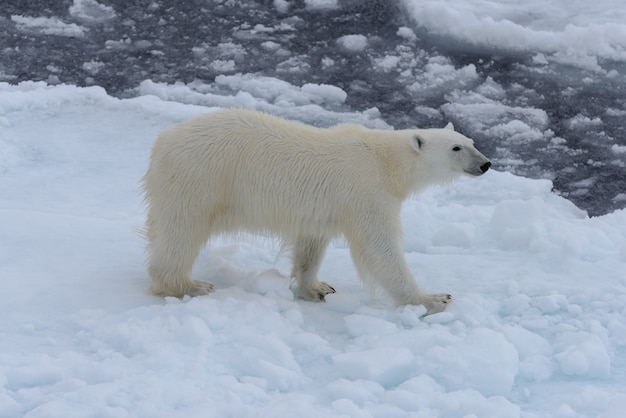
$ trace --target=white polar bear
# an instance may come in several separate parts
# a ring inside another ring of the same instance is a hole
[[[376,283],[385,289],[398,305],[409,304],[424,305],[429,313],[442,312],[452,297],[447,294],[425,294],[419,289],[408,268],[403,254],[400,212],[402,202],[410,195],[431,184],[448,182],[462,175],[479,176],[488,170],[492,163],[473,146],[473,141],[455,131],[450,123],[445,129],[420,129],[393,131],[375,130],[356,125],[343,125],[322,129],[247,110],[224,110],[204,115],[169,128],[160,134],[153,147],[149,168],[143,179],[148,212],[145,231],[148,253],[147,267],[152,280],[151,292],[157,295],[182,297],[208,294],[214,287],[209,283],[190,280],[189,276],[196,258],[211,236],[226,233],[248,232],[277,235],[293,252],[292,276],[297,282],[296,297],[319,302],[336,290],[316,277],[329,241],[342,235],[347,239],[353,260],[362,279]]]

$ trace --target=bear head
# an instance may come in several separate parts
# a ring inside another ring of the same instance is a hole
[[[441,182],[451,181],[462,175],[479,176],[485,173],[491,166],[489,159],[476,149],[472,140],[455,131],[453,126],[450,122],[445,128],[433,129],[422,129],[412,130],[411,143],[414,150],[421,156],[420,163],[428,166],[428,176],[434,180]]]

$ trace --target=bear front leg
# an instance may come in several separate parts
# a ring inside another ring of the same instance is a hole
[[[423,305],[427,310],[427,314],[431,314],[444,311],[453,298],[448,294],[426,294],[421,291],[407,266],[400,237],[400,220],[394,223],[385,225],[385,222],[373,223],[369,224],[367,228],[353,230],[346,234],[349,243],[351,254],[359,274],[364,281],[373,280],[390,294],[398,306],[410,304],[415,305]]]
[[[296,279],[297,283],[296,297],[310,301],[324,301],[327,294],[335,293],[335,289],[327,283],[318,281],[317,276],[322,259],[328,244],[328,240],[320,237],[299,237],[293,247],[293,268],[291,277]]]

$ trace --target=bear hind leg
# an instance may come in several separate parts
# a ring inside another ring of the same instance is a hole
[[[192,297],[206,295],[213,291],[213,285],[206,282],[194,281],[189,278],[194,262],[202,248],[206,243],[210,235],[210,228],[208,224],[200,222],[195,223],[185,217],[173,216],[169,219],[159,218],[160,222],[154,222],[155,213],[149,213],[147,225],[148,253],[147,268],[152,281],[150,292],[155,295],[181,297],[187,295]]]
[[[328,239],[320,237],[299,237],[293,247],[293,268],[291,277],[296,279],[297,285],[296,297],[304,300],[313,301],[324,301],[327,294],[335,293],[335,289],[330,285],[317,279],[317,275],[324,254],[329,242]]]

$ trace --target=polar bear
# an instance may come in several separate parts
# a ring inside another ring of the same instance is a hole
[[[403,252],[400,213],[402,202],[410,195],[432,184],[447,183],[462,175],[480,176],[491,167],[490,161],[474,147],[472,140],[454,131],[451,123],[444,129],[379,130],[348,124],[327,128],[318,128],[249,110],[219,110],[173,126],[160,134],[153,147],[148,171],[143,178],[143,187],[148,210],[145,231],[147,243],[147,267],[152,280],[151,293],[164,296],[205,295],[214,290],[210,283],[189,280],[195,259],[210,237],[220,234],[246,232],[275,235],[292,251],[293,269],[291,274],[297,283],[296,296],[308,301],[324,301],[326,295],[336,291],[331,285],[318,280],[317,275],[324,253],[331,240],[344,235],[349,245],[352,259],[362,280],[380,286],[390,294],[397,305],[412,304],[425,306],[428,314],[443,311],[452,298],[447,294],[426,294],[421,291],[408,268]]]

